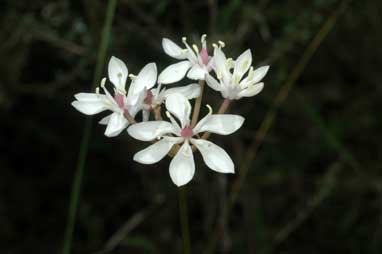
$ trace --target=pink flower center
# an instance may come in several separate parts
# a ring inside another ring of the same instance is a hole
[[[118,106],[122,109],[124,109],[124,95],[120,94],[121,93],[116,93],[114,97],[115,100]]]
[[[145,100],[144,98],[144,103],[150,105],[152,104],[153,95],[151,91],[149,90],[147,90]]]
[[[209,61],[209,57],[208,54],[207,49],[203,47],[200,52],[200,55],[202,59],[204,65],[207,65]]]
[[[193,136],[193,131],[191,127],[189,126],[184,127],[181,131],[181,137],[188,138],[189,138]]]

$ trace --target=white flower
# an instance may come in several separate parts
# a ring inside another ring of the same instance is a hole
[[[167,115],[171,121],[151,121],[134,124],[128,128],[128,133],[133,137],[142,141],[152,141],[159,138],[160,140],[134,155],[134,160],[144,164],[152,164],[157,162],[164,158],[175,144],[182,144],[180,148],[172,160],[169,167],[170,176],[172,180],[178,187],[187,184],[193,177],[195,171],[195,167],[192,149],[190,143],[192,144],[200,151],[204,161],[209,168],[220,173],[234,173],[234,165],[229,155],[223,149],[209,141],[195,137],[200,133],[205,132],[210,132],[225,135],[231,134],[241,127],[245,119],[238,115],[232,115],[226,114],[222,115],[218,114],[214,115],[210,113],[202,119],[199,122],[194,128],[190,128],[190,122],[191,106],[188,100],[180,94],[170,94],[166,100]],[[180,124],[172,117],[172,114],[177,118]]]
[[[204,80],[206,75],[212,68],[212,60],[208,54],[206,42],[206,35],[202,35],[201,40],[202,45],[202,49],[199,51],[198,47],[195,44],[190,47],[185,37],[182,38],[182,42],[186,47],[184,50],[172,41],[164,37],[162,41],[162,46],[166,54],[176,59],[181,60],[185,60],[171,65],[162,71],[158,78],[158,83],[163,84],[167,84],[174,83],[182,79],[186,74],[189,79],[198,80]]]
[[[105,94],[99,94],[99,88],[97,88],[96,93],[79,93],[74,96],[76,100],[72,102],[72,106],[82,113],[88,115],[93,115],[109,109],[112,113],[102,119],[99,123],[107,126],[104,134],[109,137],[114,137],[121,133],[129,124],[128,118],[133,119],[135,116],[142,108],[144,98],[144,94],[142,92],[145,88],[149,89],[155,85],[157,73],[155,64],[151,63],[145,66],[138,75],[135,77],[130,86],[127,93],[125,87],[128,74],[128,70],[125,64],[119,59],[113,56],[108,63],[108,75],[111,82],[114,86],[114,96],[111,95],[105,87],[106,78],[102,79],[101,86]]]
[[[256,95],[263,89],[264,83],[259,83],[266,74],[270,66],[264,66],[254,70],[251,65],[252,61],[252,55],[249,49],[242,53],[234,62],[231,58],[227,59],[220,46],[214,45],[214,67],[219,83],[217,80],[207,73],[205,79],[208,85],[213,89],[220,92],[224,98],[231,100],[235,99],[239,99],[243,97],[250,97]],[[248,75],[243,79],[243,77],[248,71]],[[231,69],[233,69],[233,73],[231,73]]]

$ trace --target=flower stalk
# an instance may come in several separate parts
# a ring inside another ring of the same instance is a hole
[[[191,252],[191,245],[190,241],[189,224],[188,216],[187,195],[187,191],[186,186],[181,186],[178,190],[179,211],[182,233],[183,245],[183,253],[186,254],[190,254]]]
[[[125,111],[124,113],[124,117],[127,119],[130,124],[135,124],[136,122],[135,120],[128,111]]]
[[[193,114],[191,122],[191,127],[195,127],[196,123],[197,123],[200,111],[200,109],[202,101],[203,94],[205,83],[205,81],[203,80],[199,80],[200,89],[200,93],[199,97],[197,97],[196,101],[195,101]]]

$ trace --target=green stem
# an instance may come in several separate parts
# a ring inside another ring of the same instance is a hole
[[[201,104],[203,96],[204,87],[205,85],[205,81],[203,80],[199,80],[200,89],[200,93],[199,97],[196,98],[194,106],[194,109],[191,122],[191,126],[192,128],[195,127],[196,123],[197,123],[200,111]]]
[[[190,254],[191,252],[190,236],[189,229],[187,201],[187,194],[186,187],[184,186],[179,188],[178,192],[179,206],[179,213],[181,224],[182,231],[183,245],[183,253],[186,254]]]
[[[72,187],[71,195],[65,234],[62,253],[65,254],[70,254],[73,240],[73,235],[79,202],[81,187],[82,180],[85,166],[92,126],[92,119],[87,117],[85,124],[83,132],[77,164],[76,170]],[[109,0],[107,7],[105,23],[103,28],[101,40],[98,51],[97,60],[93,80],[93,91],[96,83],[97,85],[101,78],[102,71],[104,67],[107,50],[110,41],[112,21],[113,21],[117,0]]]

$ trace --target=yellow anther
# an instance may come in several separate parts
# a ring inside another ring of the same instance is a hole
[[[234,65],[234,62],[232,58],[228,58],[226,62],[226,65],[227,69],[231,69]]]
[[[234,74],[233,77],[233,83],[235,84],[239,84],[239,82],[240,80],[238,75],[236,74]]]
[[[98,93],[99,95],[99,89],[100,91],[99,87],[96,87],[95,91],[97,95]]]
[[[187,38],[186,37],[182,37],[182,41],[185,43],[187,40]]]
[[[218,42],[221,47],[225,47],[225,43],[222,41],[218,41]]]
[[[165,113],[168,118],[171,119],[172,117],[169,111],[166,111]]]
[[[216,43],[212,43],[212,45],[214,48],[218,48],[218,45]]]
[[[244,71],[247,67],[248,63],[249,65],[249,60],[247,59],[241,64],[240,68],[242,68],[240,69]]]
[[[254,74],[254,70],[253,66],[251,66],[249,71],[248,76],[247,78],[250,79],[252,79]]]
[[[198,53],[199,53],[199,49],[198,49],[197,45],[193,44],[192,46],[195,52]]]
[[[129,78],[133,80],[134,79],[136,78],[136,75],[133,74],[129,74]]]
[[[217,71],[217,78],[220,79],[222,78],[222,72],[221,68],[218,68]]]
[[[213,113],[213,111],[212,107],[208,104],[206,104],[206,108],[207,107],[209,111],[208,115],[209,113],[209,115]]]

